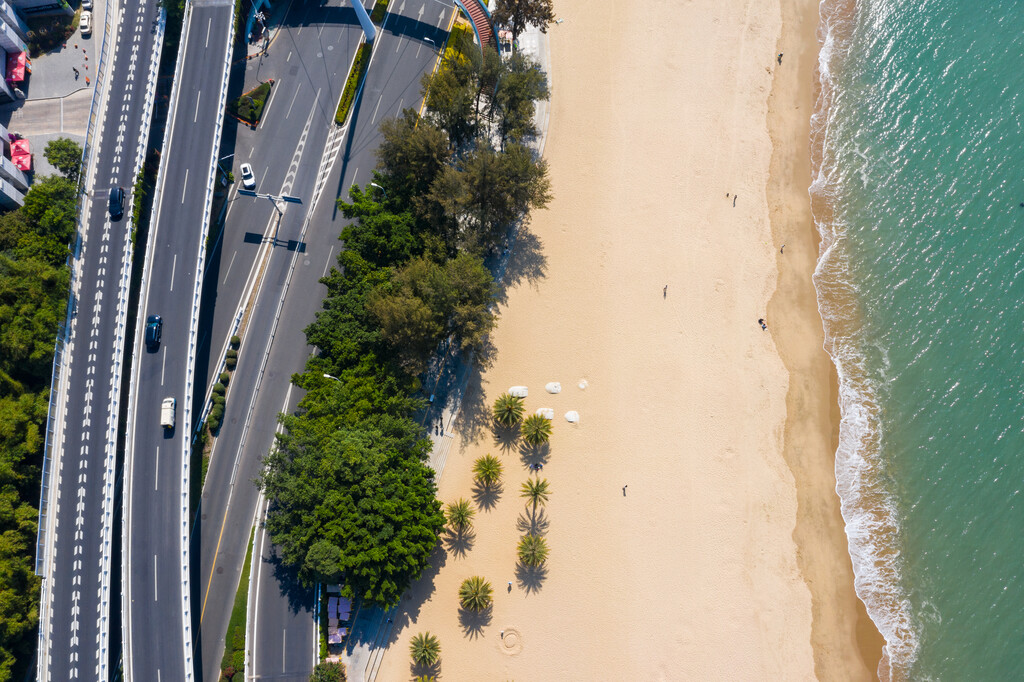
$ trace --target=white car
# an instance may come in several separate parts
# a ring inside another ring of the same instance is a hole
[[[82,35],[87,36],[91,34],[92,30],[92,14],[88,11],[81,12],[79,28]]]
[[[245,189],[250,190],[254,190],[256,186],[256,180],[251,165],[247,163],[242,163],[240,166],[240,172],[242,179],[242,184]]]
[[[82,0],[81,5],[81,9],[90,11],[93,10],[93,0]]]

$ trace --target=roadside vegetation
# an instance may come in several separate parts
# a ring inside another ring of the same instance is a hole
[[[335,124],[342,125],[347,121],[349,113],[360,85],[368,67],[373,44],[364,42],[358,48],[341,96],[335,118]]]
[[[61,163],[63,176],[40,177],[26,195],[23,208],[0,214],[0,625],[0,682],[22,679],[35,654],[40,582],[34,572],[40,479],[46,429],[55,338],[67,311],[69,273],[66,262],[76,228],[78,163]],[[52,149],[60,148],[63,161],[76,157],[75,145],[49,143],[45,153],[49,161]]]
[[[225,363],[226,371],[221,373],[218,378],[218,382],[212,387],[212,406],[207,418],[207,427],[212,435],[217,435],[222,424],[226,405],[226,396],[233,372],[237,364],[238,352],[241,341],[240,337],[236,335],[230,339],[230,346],[226,352]],[[205,479],[205,465],[203,475]]]
[[[248,547],[235,597],[225,640],[225,649],[222,657],[220,682],[244,682],[245,676],[245,638],[247,618],[247,608],[255,528],[250,533]]]
[[[266,525],[284,563],[296,567],[301,582],[343,584],[342,595],[386,607],[395,605],[411,582],[421,575],[445,525],[465,531],[471,527],[472,509],[458,501],[446,517],[437,498],[433,471],[426,463],[431,444],[419,420],[426,405],[421,384],[430,360],[443,341],[464,352],[479,348],[494,325],[495,285],[483,257],[500,250],[511,226],[527,221],[531,210],[545,206],[550,197],[546,166],[526,145],[536,133],[532,120],[534,100],[548,97],[546,79],[535,64],[518,56],[502,62],[493,51],[462,50],[463,58],[444,58],[436,75],[423,78],[427,112],[422,118],[412,108],[383,121],[373,185],[354,186],[338,206],[352,222],[340,234],[345,244],[336,268],[320,281],[327,287],[322,309],[305,332],[308,343],[318,349],[292,381],[306,392],[296,413],[279,417],[284,428],[266,459],[258,482],[270,502]],[[468,603],[479,606],[491,600],[491,586],[481,579]],[[500,480],[500,462],[485,475],[494,482]]]
[[[81,11],[80,9],[69,15],[61,14],[26,18],[26,25],[28,29],[26,43],[29,49],[29,56],[33,58],[38,57],[51,51],[63,44],[74,34],[78,27]]]
[[[371,23],[380,24],[384,17],[387,10],[388,0],[376,0],[374,7],[370,14]]]
[[[228,111],[242,121],[253,126],[258,124],[261,118],[272,88],[273,80],[261,84],[229,103]]]

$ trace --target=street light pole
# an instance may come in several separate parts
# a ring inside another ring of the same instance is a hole
[[[388,201],[388,195],[384,187],[372,181],[368,183],[368,184],[381,190],[384,195],[386,201],[387,199]]]
[[[257,192],[252,190],[241,189],[237,191],[239,195],[250,196],[257,198],[264,198],[269,199],[274,206],[278,216],[277,226],[275,224],[275,233],[273,239],[276,244],[278,227],[283,216],[283,210],[280,203],[295,203],[302,204],[301,198],[286,194],[278,195]]]

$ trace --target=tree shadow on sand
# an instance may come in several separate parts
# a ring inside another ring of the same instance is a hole
[[[513,452],[519,447],[520,433],[520,429],[518,425],[512,428],[501,426],[495,422],[493,426],[493,446],[500,451],[503,455]]]
[[[476,504],[477,508],[483,511],[488,511],[494,508],[502,493],[503,489],[500,483],[494,485],[488,486],[476,481],[472,490],[472,496]]]
[[[534,446],[521,442],[519,448],[520,459],[526,467],[531,467],[538,465],[542,467],[547,464],[550,456],[550,443],[545,443]]]
[[[410,664],[410,673],[413,680],[423,677],[428,679],[433,678],[439,678],[441,665],[440,661],[436,661],[433,665],[423,665],[414,662]]]
[[[489,606],[481,611],[473,611],[460,607],[459,612],[459,617],[460,625],[465,636],[471,639],[475,639],[482,636],[483,629],[491,623],[493,612],[493,607]]]
[[[540,280],[546,276],[547,262],[540,239],[527,226],[521,225],[517,231],[514,248],[509,260],[496,296],[497,301],[501,306],[506,304],[509,291],[525,281],[530,283],[536,289]]]
[[[545,564],[537,566],[527,566],[521,563],[517,563],[515,572],[517,582],[520,588],[529,594],[534,593],[539,591],[547,577],[548,571]]]
[[[446,550],[458,558],[463,558],[473,546],[476,538],[475,530],[469,529],[468,530],[453,532],[449,531],[444,535],[443,542]]]
[[[542,508],[535,511],[525,511],[520,514],[517,520],[517,528],[521,533],[542,536],[546,534],[550,524],[545,512]]]

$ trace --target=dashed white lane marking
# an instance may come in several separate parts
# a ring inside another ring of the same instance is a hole
[[[198,111],[200,103],[201,96],[201,92],[200,90],[197,94],[196,99],[196,105],[194,119],[194,123],[197,122],[198,115]]]
[[[162,348],[161,353],[163,357],[162,359],[161,380],[161,386],[165,385],[164,384],[165,370],[167,353],[166,352],[166,348]]]
[[[154,559],[154,601],[158,601],[158,594],[157,571],[158,556],[155,553],[153,557]]]
[[[237,250],[235,250],[229,263],[227,270],[225,272],[225,276],[222,284],[227,282],[230,271],[236,256],[237,256]]]
[[[185,178],[184,177],[182,197],[181,203],[184,205],[187,188],[187,184],[189,169],[186,169]]]
[[[328,255],[322,275],[322,278],[326,276],[327,272],[331,265],[331,259],[333,252],[333,244]]]
[[[158,490],[159,476],[159,461],[160,451],[159,446],[156,447],[155,466],[156,473],[155,478],[154,490],[156,491]],[[163,383],[163,381],[160,382]]]
[[[173,291],[174,282],[174,278],[176,267],[176,254],[175,254],[172,261],[172,268],[170,286],[170,291]]]
[[[212,16],[208,21],[208,26],[204,47],[208,47],[208,44],[210,33],[212,22]]]

